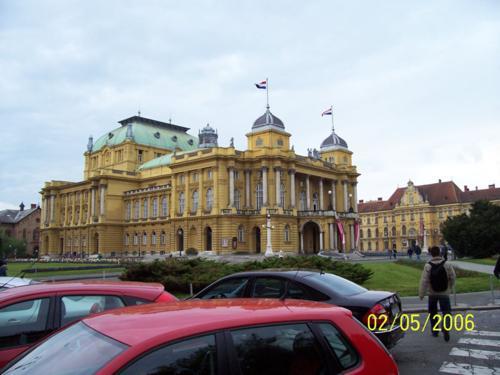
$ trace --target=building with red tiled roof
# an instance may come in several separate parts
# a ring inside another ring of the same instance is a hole
[[[380,198],[374,201],[359,201],[358,208],[361,222],[360,229],[360,249],[367,251],[381,251],[389,249],[406,249],[413,241],[425,249],[430,246],[439,245],[443,242],[440,227],[447,217],[469,212],[472,203],[478,200],[487,200],[500,205],[500,189],[491,184],[485,189],[469,189],[466,185],[462,191],[453,181],[440,181],[436,183],[416,186],[410,180],[406,187],[397,188],[387,201]]]

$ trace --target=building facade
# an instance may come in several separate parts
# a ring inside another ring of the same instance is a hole
[[[480,189],[470,190],[466,185],[462,191],[453,181],[443,182],[440,179],[438,183],[416,186],[410,180],[406,187],[396,189],[388,200],[365,201],[360,201],[358,206],[361,225],[360,234],[360,250],[369,251],[387,251],[387,249],[406,249],[414,242],[426,249],[431,246],[442,245],[444,241],[440,229],[442,223],[449,217],[469,212],[473,202],[481,199],[490,201],[496,204],[500,204],[500,189],[491,184],[487,189]]]
[[[136,116],[120,121],[120,126],[96,140],[90,138],[85,154],[84,180],[77,182],[53,181],[46,183],[42,190],[42,254],[57,256],[64,254],[100,254],[107,256],[163,255],[184,250],[211,251],[221,254],[235,252],[261,253],[267,248],[267,231],[271,230],[271,243],[274,251],[312,253],[325,249],[352,250],[355,246],[357,208],[356,187],[358,174],[346,142],[333,131],[322,143],[319,151],[310,149],[308,156],[297,155],[290,146],[290,136],[281,120],[272,114],[268,107],[265,113],[255,121],[247,135],[248,150],[235,150],[232,139],[229,147],[219,147],[217,132],[208,125],[199,132],[198,139],[188,134],[189,128]],[[271,217],[271,229],[265,227],[267,214]]]
[[[18,210],[13,210],[9,209],[0,211],[0,228],[4,230],[7,236],[23,241],[26,245],[26,253],[32,255],[37,255],[39,250],[41,208],[32,203],[29,209],[25,209],[25,205],[21,203]]]

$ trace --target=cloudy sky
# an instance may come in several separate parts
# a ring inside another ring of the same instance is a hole
[[[308,147],[317,147],[330,133],[330,121],[319,114],[333,103],[337,133],[347,141],[359,171],[359,199],[385,198],[411,178],[417,185],[453,179],[457,184],[484,187],[492,183],[500,184],[500,4],[499,0],[357,1],[195,1],[26,1],[0,0],[0,209],[40,201],[38,193],[44,182],[51,179],[77,181],[83,178],[83,155],[89,135],[99,136],[119,126],[116,122],[133,115],[140,109],[143,116],[189,126],[193,135],[208,122],[220,132],[220,145],[227,146],[232,136],[238,149],[246,148],[245,134],[265,109],[265,93],[252,84],[268,76],[270,80],[271,111],[283,120],[297,152],[305,155]]]

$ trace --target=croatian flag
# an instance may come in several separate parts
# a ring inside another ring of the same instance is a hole
[[[267,78],[266,80],[260,81],[260,82],[255,84],[255,86],[259,89],[267,89]]]
[[[330,115],[332,115],[332,107],[330,107],[330,108],[322,112],[321,116]]]

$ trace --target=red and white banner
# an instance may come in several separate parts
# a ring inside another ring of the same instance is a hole
[[[355,245],[356,250],[359,246],[359,239],[360,227],[360,223],[357,221],[355,221],[354,226]]]
[[[337,222],[337,226],[341,241],[342,244],[345,245],[345,237],[344,230],[342,222],[338,221]]]

